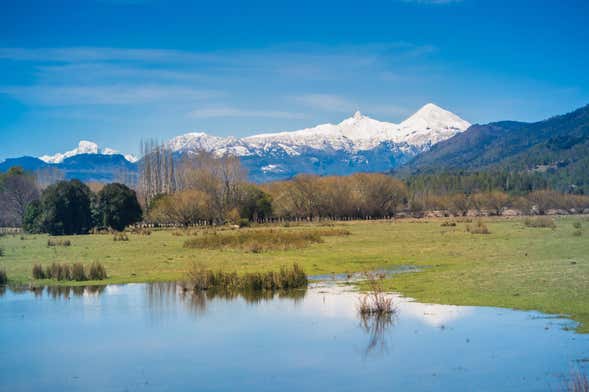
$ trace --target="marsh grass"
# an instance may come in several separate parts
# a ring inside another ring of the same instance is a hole
[[[81,281],[89,280],[88,279],[85,272],[83,264],[79,263],[74,263],[73,265],[72,263],[70,275],[71,276],[70,280]]]
[[[235,249],[241,249],[248,252],[257,253],[273,250],[299,249],[314,243],[323,243],[322,237],[331,236],[349,235],[350,231],[342,229],[325,229],[303,230],[279,230],[272,229],[268,230],[242,230],[219,232],[209,232],[195,238],[184,241],[184,248],[209,249],[222,249],[226,248]]]
[[[289,267],[282,266],[278,272],[271,271],[265,272],[248,273],[240,275],[235,272],[214,271],[209,269],[206,269],[199,265],[193,264],[187,273],[187,279],[192,289],[196,291],[210,290],[214,289],[219,290],[231,291],[235,290],[256,291],[264,291],[287,290],[302,288],[306,287],[309,282],[304,270],[296,263]]]
[[[32,268],[32,277],[35,279],[45,279],[46,277],[46,275],[42,265],[38,264],[35,264]]]
[[[44,269],[41,264],[35,264],[32,268],[32,277],[35,279],[52,279],[60,281],[75,281],[98,280],[103,280],[107,278],[106,270],[102,264],[98,262],[94,262],[88,267],[87,271],[82,263],[75,263],[71,265],[66,263],[53,263]]]
[[[466,227],[466,231],[472,234],[490,234],[490,232],[486,224],[481,220],[477,220],[475,224],[467,224]]]
[[[583,233],[582,230],[576,230],[573,232],[573,236],[579,237],[582,236]]]
[[[359,298],[358,310],[361,316],[381,315],[392,314],[395,310],[393,306],[393,300],[391,296],[385,292],[382,283],[384,278],[373,273],[366,273],[366,281],[368,285],[368,292]]]
[[[6,271],[4,268],[0,268],[0,285],[5,285],[8,283],[8,279]]]
[[[0,257],[3,257],[5,254],[4,248],[0,246]]]
[[[556,225],[553,219],[549,217],[545,216],[540,216],[538,217],[526,217],[523,222],[526,227],[539,228],[548,228],[555,229]]]
[[[107,278],[107,275],[106,270],[102,264],[98,262],[94,262],[90,265],[88,273],[88,278],[91,280],[103,280]]]
[[[53,239],[49,238],[47,242],[47,246],[50,247],[56,247],[58,246],[67,247],[71,246],[71,241],[69,240],[61,240]]]

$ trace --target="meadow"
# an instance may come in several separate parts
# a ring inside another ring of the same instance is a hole
[[[589,218],[581,216],[554,217],[554,225],[532,224],[524,218],[484,218],[481,222],[464,218],[345,222],[332,224],[314,224],[262,226],[233,230],[190,229],[186,230],[154,230],[148,233],[126,233],[127,240],[114,240],[112,234],[54,237],[43,235],[7,235],[0,237],[0,248],[4,249],[0,262],[12,283],[65,284],[54,280],[33,280],[31,276],[32,267],[39,263],[46,267],[52,263],[81,263],[88,265],[98,260],[106,269],[108,278],[99,283],[114,283],[182,280],[191,266],[196,264],[206,268],[238,273],[276,271],[282,266],[297,263],[310,275],[351,272],[410,265],[419,267],[421,271],[396,275],[384,282],[385,287],[421,301],[446,304],[495,306],[565,314],[582,323],[578,331],[589,332]],[[198,239],[212,236],[239,236],[238,231],[250,240],[252,231],[263,237],[265,231],[290,235],[294,238],[310,238],[309,243],[298,243],[293,247],[225,246],[236,241],[214,241],[220,246],[214,246],[207,240],[204,247]],[[48,246],[49,241],[69,241],[69,245]],[[487,230],[479,230],[482,224]]]

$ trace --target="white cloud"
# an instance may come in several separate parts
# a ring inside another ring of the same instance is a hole
[[[220,107],[210,107],[193,110],[188,115],[193,118],[240,117],[276,118],[291,119],[300,119],[306,117],[302,114],[283,111],[263,110],[242,109],[240,108],[225,106]]]

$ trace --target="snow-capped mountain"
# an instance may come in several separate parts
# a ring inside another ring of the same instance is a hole
[[[168,144],[172,150],[180,154],[204,151],[212,152],[220,156],[226,154],[239,155],[253,178],[262,181],[275,178],[285,178],[301,172],[307,172],[319,174],[346,174],[357,171],[385,171],[404,163],[417,154],[427,150],[433,145],[467,129],[471,124],[456,115],[432,103],[428,103],[411,116],[399,124],[379,121],[363,115],[359,112],[337,124],[330,123],[295,131],[259,134],[243,138],[212,136],[202,132],[190,133],[173,138]]]
[[[275,133],[259,134],[243,138],[227,137],[227,138],[212,136],[202,132],[185,134],[172,139],[168,144],[172,149],[179,152],[204,150],[222,155],[228,153],[240,156],[262,155],[272,149],[282,149],[287,155],[296,156],[309,149],[355,152],[373,149],[385,142],[391,142],[401,146],[423,149],[448,138],[467,129],[471,124],[456,115],[429,102],[410,117],[399,124],[379,121],[363,115],[359,112],[337,124],[328,123],[300,130]]]
[[[72,150],[62,153],[57,153],[53,155],[44,155],[38,158],[47,163],[55,164],[61,163],[66,159],[77,155],[86,154],[117,155],[123,155],[127,161],[135,163],[134,162],[138,161],[136,157],[130,154],[122,154],[116,150],[110,148],[106,148],[100,149],[97,143],[89,141],[83,140],[78,142],[78,147]]]
[[[342,175],[358,172],[385,172],[404,164],[433,145],[466,130],[471,125],[456,115],[433,104],[429,103],[405,120],[398,124],[375,120],[358,112],[337,124],[329,123],[294,131],[257,134],[244,138],[212,136],[202,132],[194,132],[175,137],[167,143],[178,158],[203,151],[211,152],[219,156],[227,154],[239,156],[251,179],[260,182],[289,178],[300,173],[309,173],[323,175]],[[78,147],[67,152],[43,156],[38,158],[26,157],[9,160],[4,165],[19,163],[33,170],[50,165],[65,171],[67,175],[109,179],[120,177],[120,172],[137,173],[137,158],[131,155],[124,155],[110,148],[101,148],[94,142],[80,141]],[[101,172],[100,177],[94,176],[95,172]]]

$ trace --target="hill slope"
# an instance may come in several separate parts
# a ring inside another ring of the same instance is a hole
[[[531,173],[536,172],[545,173],[555,187],[560,189],[579,188],[588,191],[589,181],[589,105],[572,112],[535,123],[525,123],[504,121],[482,125],[473,125],[469,129],[435,145],[429,150],[417,156],[397,172],[405,174],[435,173],[453,171],[507,170]]]

